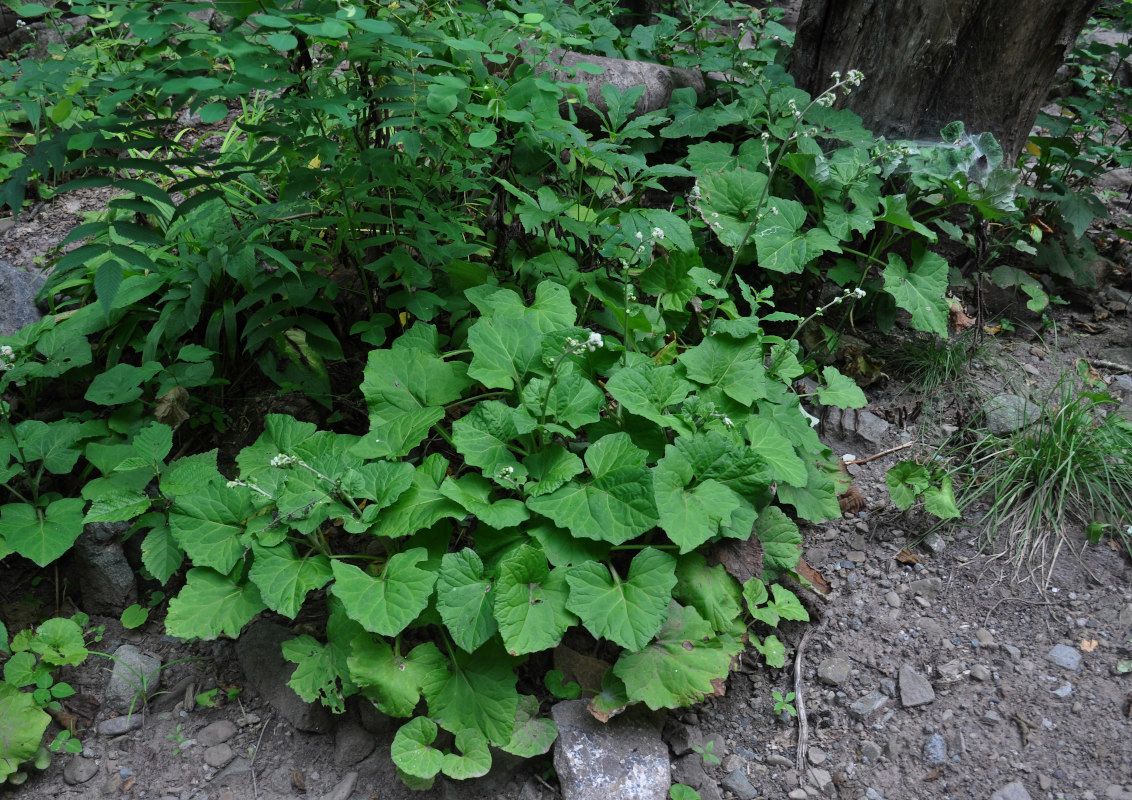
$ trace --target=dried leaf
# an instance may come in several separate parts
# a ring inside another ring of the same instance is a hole
[[[1085,320],[1075,318],[1073,321],[1076,326],[1082,329],[1087,333],[1092,334],[1098,334],[1107,330],[1107,326],[1095,324]]]
[[[155,419],[159,422],[167,425],[175,430],[181,424],[191,417],[186,408],[189,397],[188,391],[180,386],[176,386],[156,401],[154,413]]]
[[[936,780],[943,775],[943,768],[937,766],[923,777],[923,782],[928,782]]]
[[[920,564],[923,560],[922,556],[906,548],[904,548],[897,553],[895,557],[900,563],[909,564]]]
[[[847,491],[841,494],[838,498],[840,509],[843,514],[855,514],[861,511],[867,510],[868,505],[866,500],[860,492],[855,486],[851,486]]]
[[[976,325],[976,320],[967,314],[962,304],[957,298],[947,298],[949,310],[949,323],[950,329],[954,332],[958,332],[972,328]]]
[[[991,336],[995,336],[999,334],[1002,330],[1002,325],[997,325],[991,326],[987,325],[983,329],[985,333]]]
[[[1080,643],[1080,649],[1085,652],[1092,652],[1098,645],[1098,641],[1094,639],[1083,639]]]
[[[809,582],[810,586],[816,591],[824,596],[828,596],[832,590],[831,586],[821,573],[808,564],[803,557],[799,557],[798,562],[793,570],[798,576]]]

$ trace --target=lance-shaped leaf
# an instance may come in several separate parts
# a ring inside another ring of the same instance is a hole
[[[452,731],[475,728],[485,735],[494,745],[501,746],[509,742],[514,728],[518,696],[516,689],[517,680],[513,667],[515,662],[505,654],[502,647],[489,642],[472,654],[454,651],[449,670],[435,670],[429,673],[422,688],[428,704],[430,717],[447,730]]]
[[[426,548],[413,548],[390,556],[379,577],[374,577],[355,566],[336,560],[331,564],[335,580],[330,591],[341,600],[348,616],[371,632],[387,636],[395,636],[407,627],[427,606],[437,577],[435,572],[419,568],[418,564],[429,557]]]
[[[445,478],[448,462],[440,455],[432,454],[414,470],[412,484],[392,505],[383,510],[367,513],[368,509],[363,510],[363,519],[374,524],[373,534],[397,538],[412,535],[418,531],[429,528],[442,518],[449,517],[461,520],[466,514],[463,507],[441,493],[440,487]]]
[[[468,653],[473,652],[496,633],[497,625],[493,612],[494,598],[492,581],[484,575],[484,568],[479,555],[472,549],[466,548],[458,552],[445,554],[442,559],[437,584],[437,609],[455,643]]]
[[[623,653],[612,670],[624,683],[631,701],[643,702],[653,710],[682,707],[702,701],[705,697],[723,694],[732,658],[742,650],[742,643],[735,637],[717,634],[693,607],[684,607],[673,601],[669,606],[667,619],[655,640],[639,653]]]
[[[166,628],[169,634],[180,638],[212,640],[223,634],[231,638],[237,638],[242,628],[253,616],[266,608],[255,584],[224,575],[208,568],[194,567],[188,571],[185,586],[177,596],[170,601],[166,621]]]
[[[654,488],[661,526],[672,541],[679,546],[681,554],[689,552],[718,534],[722,525],[730,523],[733,512],[742,505],[742,498],[724,484],[710,478],[703,480],[698,479],[688,458],[673,446],[667,446],[665,457],[658,463],[654,473]]]
[[[437,725],[426,717],[416,717],[399,728],[391,745],[390,755],[398,769],[406,774],[419,779],[430,779],[440,772],[445,754],[430,745],[435,741],[438,731]]]
[[[410,717],[420,700],[421,688],[428,674],[436,670],[443,671],[447,670],[447,661],[435,644],[428,642],[420,644],[406,655],[400,655],[385,641],[363,633],[350,642],[347,663],[351,678],[384,714],[395,717]]]
[[[268,548],[253,542],[252,547],[255,559],[248,576],[259,588],[262,599],[271,609],[293,619],[298,612],[309,591],[322,588],[333,577],[329,559],[325,555],[315,554],[299,556],[292,545],[287,542]]]
[[[691,553],[680,558],[676,571],[677,583],[675,598],[692,607],[718,632],[730,631],[735,621],[741,614],[741,588],[738,583],[721,564],[709,567],[704,556],[698,553]]]
[[[539,717],[539,701],[531,695],[519,695],[515,724],[510,741],[502,749],[507,752],[522,758],[530,758],[547,753],[558,735],[557,727],[551,719]]]
[[[505,645],[511,656],[543,650],[556,646],[567,629],[577,620],[566,608],[568,592],[564,568],[549,569],[545,556],[539,549],[524,544],[500,563],[494,607],[494,613]]]
[[[913,263],[910,270],[899,254],[888,253],[888,265],[884,271],[884,290],[893,296],[900,307],[911,313],[913,327],[919,330],[934,333],[946,340],[949,309],[945,298],[948,282],[948,265],[945,259],[937,254],[925,251],[921,246],[913,249]]]
[[[669,413],[669,409],[682,403],[693,390],[695,386],[680,377],[675,366],[658,366],[642,363],[621,370],[614,374],[606,384],[607,391],[625,410],[655,422],[663,427],[674,427],[679,433],[686,434],[691,432],[683,421]]]
[[[627,579],[623,579],[606,565],[590,561],[570,568],[566,576],[570,587],[568,608],[579,616],[586,627],[595,637],[608,639],[632,651],[640,650],[657,634],[664,622],[673,587],[676,583],[675,558],[654,548],[645,548],[636,555],[631,563]]]
[[[536,419],[549,419],[571,427],[576,428],[598,421],[605,399],[600,389],[588,378],[576,372],[569,372],[564,374],[559,374],[553,384],[549,378],[534,378],[523,388],[522,399],[525,409]]]
[[[228,573],[245,552],[249,544],[243,523],[253,512],[247,487],[228,487],[217,478],[191,492],[178,495],[169,514],[170,529],[178,544],[197,566],[210,567],[223,574]]]
[[[757,335],[739,340],[727,334],[720,334],[706,339],[695,347],[684,352],[679,359],[685,367],[685,374],[689,379],[706,386],[719,386],[728,396],[747,407],[766,396],[762,343]]]
[[[442,773],[456,780],[464,780],[484,776],[491,768],[491,757],[488,740],[478,729],[465,729],[455,733],[455,746],[459,753],[447,753],[443,756]]]
[[[507,470],[508,485],[521,481],[526,475],[526,468],[520,464],[511,448],[518,437],[533,430],[535,423],[526,413],[495,400],[489,400],[475,404],[473,410],[453,424],[453,444],[468,464],[480,468],[486,476],[494,480],[499,478],[502,470]]]
[[[791,274],[801,273],[807,264],[821,254],[828,251],[841,252],[838,240],[822,227],[812,227],[803,231],[807,215],[806,207],[794,200],[771,197],[767,205],[767,211],[761,218],[753,235],[760,267],[782,273]]]

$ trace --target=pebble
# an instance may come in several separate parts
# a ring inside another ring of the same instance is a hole
[[[358,780],[359,772],[348,772],[329,792],[322,796],[321,800],[348,800],[353,793]]]
[[[995,792],[991,797],[991,800],[1032,800],[1024,785],[1019,781],[1014,781]]]
[[[758,793],[748,778],[744,770],[739,769],[730,773],[721,781],[721,786],[732,793],[740,800],[753,800],[758,797]]]
[[[1067,670],[1075,670],[1079,667],[1081,659],[1081,655],[1075,648],[1062,644],[1058,644],[1051,649],[1045,656],[1047,660]]]
[[[237,730],[237,726],[232,722],[228,720],[220,720],[209,725],[198,732],[195,737],[200,745],[206,747],[211,747],[226,742],[236,734]]]
[[[823,660],[818,667],[818,678],[824,683],[828,685],[840,685],[848,679],[851,669],[851,664],[847,658],[839,657],[834,657]]]
[[[941,553],[947,545],[941,535],[937,532],[932,532],[923,539],[923,545],[936,554]]]
[[[818,747],[810,747],[807,753],[807,759],[812,766],[821,766],[827,759],[827,755],[825,751]]]
[[[777,753],[771,753],[766,756],[765,760],[767,764],[780,767],[792,767],[794,763],[790,759]]]
[[[1060,698],[1065,698],[1072,694],[1073,690],[1072,684],[1067,682],[1053,691],[1051,693]]]
[[[834,785],[831,773],[824,769],[813,767],[807,771],[807,776],[810,782],[814,785],[824,794],[828,796],[832,794],[834,789]]]
[[[885,596],[885,600],[888,605],[893,608],[900,608],[901,604],[901,600],[898,594],[894,591],[888,591]]]
[[[904,707],[912,707],[931,703],[935,698],[935,693],[931,685],[925,677],[918,672],[910,665],[905,664],[900,667],[899,677],[901,701]]]
[[[236,754],[227,743],[222,743],[207,748],[204,752],[203,758],[206,764],[215,768],[219,769],[225,766],[234,759]]]
[[[871,762],[877,761],[881,756],[883,752],[881,747],[876,743],[870,740],[864,740],[860,746],[860,753],[863,758]]]
[[[800,789],[795,789],[788,793],[787,797],[791,800],[806,800],[808,796],[805,790],[798,788]]]
[[[994,646],[995,642],[993,635],[984,628],[978,628],[975,633],[977,640],[982,647],[989,647]]]
[[[937,577],[929,577],[912,581],[909,585],[909,589],[915,594],[920,595],[929,600],[935,599],[942,588],[942,580]]]
[[[885,707],[888,703],[888,699],[880,690],[875,690],[860,698],[849,706],[849,714],[856,719],[863,720]]]
[[[972,679],[979,681],[987,681],[991,679],[992,675],[991,670],[983,664],[976,664],[971,667],[970,672]]]
[[[126,715],[110,718],[103,721],[99,724],[99,733],[104,736],[118,736],[139,728],[142,726],[142,718],[140,714]]]
[[[1021,650],[1015,646],[1007,644],[1001,646],[1008,654],[1013,662],[1018,662],[1021,658]]]
[[[944,737],[937,733],[931,735],[925,742],[923,746],[923,757],[930,765],[941,765],[947,763],[947,744]]]
[[[75,756],[71,758],[64,768],[63,774],[64,780],[67,784],[72,786],[87,782],[93,778],[98,772],[98,765],[91,759],[87,759]]]

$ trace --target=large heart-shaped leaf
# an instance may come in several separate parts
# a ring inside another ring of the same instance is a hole
[[[355,566],[336,560],[331,564],[335,580],[330,591],[341,600],[348,616],[373,633],[394,637],[405,629],[427,606],[437,577],[436,573],[416,566],[428,558],[428,551],[422,547],[396,553],[387,560],[380,576],[374,577]]]
[[[522,545],[500,563],[494,606],[494,612],[504,644],[511,656],[549,649],[557,645],[565,632],[577,619],[567,608],[567,596],[566,571],[561,568],[549,569],[545,556],[538,548]]]
[[[591,561],[570,568],[567,577],[570,588],[568,608],[579,616],[586,627],[595,637],[608,639],[632,651],[640,650],[655,636],[663,624],[675,581],[675,558],[654,548],[644,548],[633,558],[627,579],[622,579],[609,566]]]

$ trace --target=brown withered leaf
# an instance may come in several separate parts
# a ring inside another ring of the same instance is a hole
[[[1092,652],[1098,645],[1098,641],[1095,639],[1083,639],[1080,643],[1080,649],[1085,652]]]
[[[188,391],[180,386],[176,386],[156,400],[154,413],[155,419],[159,422],[167,425],[174,429],[191,417],[186,408],[189,397]]]
[[[958,332],[972,328],[976,325],[976,320],[966,313],[962,303],[957,298],[947,298],[949,313],[949,326],[952,332]]]
[[[895,557],[900,563],[909,564],[920,564],[923,560],[922,556],[906,548],[899,550]]]
[[[1108,326],[1096,324],[1089,321],[1077,318],[1073,318],[1073,323],[1087,333],[1092,334],[1097,334],[1106,331]]]
[[[864,497],[855,486],[851,486],[848,490],[837,497],[842,514],[855,514],[861,511],[867,510],[868,504]]]
[[[943,768],[937,766],[923,777],[923,782],[930,782],[939,779],[943,774]]]
[[[823,596],[827,596],[832,592],[832,587],[820,572],[808,564],[801,555],[794,570],[798,576],[809,582],[812,588]]]
[[[592,698],[586,701],[587,711],[597,720],[603,723],[607,723],[614,717],[626,710],[627,706],[621,706],[609,711],[601,711],[595,708]]]

